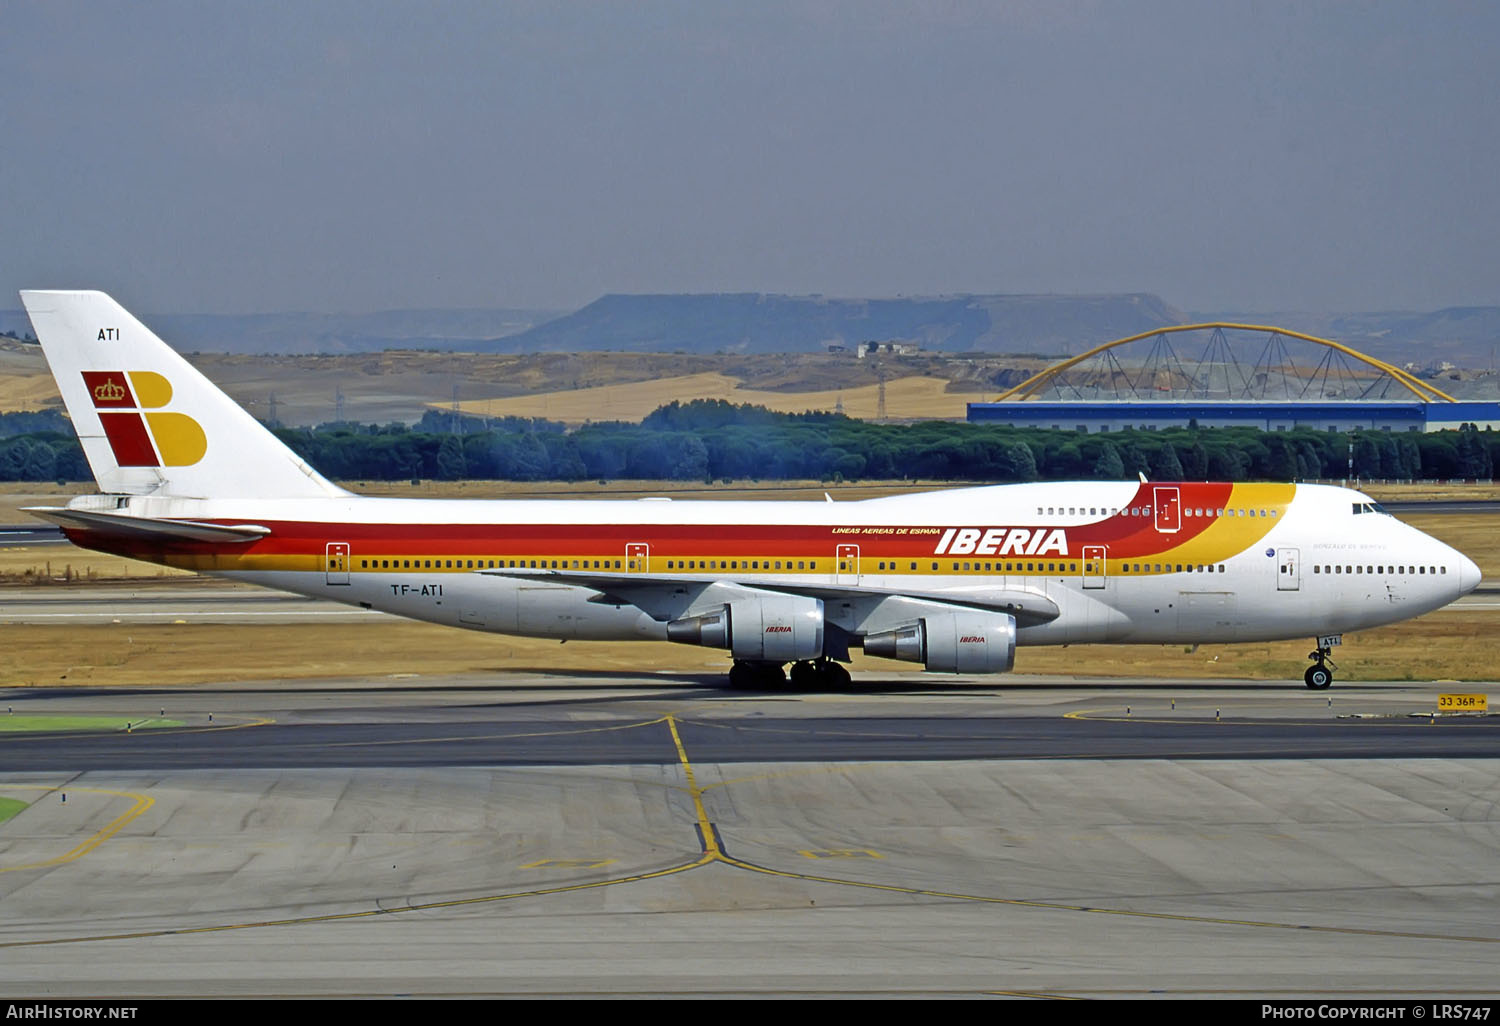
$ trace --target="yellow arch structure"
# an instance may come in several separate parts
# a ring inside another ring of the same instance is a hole
[[[1237,330],[1273,333],[1314,343],[1339,351],[1391,376],[1424,402],[1442,401],[1455,402],[1453,397],[1403,370],[1338,342],[1274,326],[1219,322],[1162,327],[1105,343],[1045,369],[998,396],[996,401],[1022,401],[1032,398],[1058,375],[1076,365],[1109,349],[1158,335],[1201,330]]]

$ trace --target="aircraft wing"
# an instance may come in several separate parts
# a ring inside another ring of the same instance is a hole
[[[65,529],[95,531],[110,535],[170,541],[248,543],[270,534],[270,529],[260,525],[245,524],[227,525],[196,521],[149,518],[108,512],[76,510],[59,507],[23,507],[22,511],[57,524]]]
[[[476,572],[539,582],[586,587],[600,592],[604,600],[638,606],[660,620],[676,615],[652,611],[681,604],[714,585],[727,585],[753,591],[770,591],[817,598],[827,602],[879,599],[885,597],[899,597],[1010,614],[1021,627],[1049,622],[1060,616],[1060,607],[1042,592],[1034,589],[982,587],[930,590],[821,583],[769,582],[743,582],[728,578],[710,579],[647,573],[612,574],[583,570],[516,568],[494,568]]]

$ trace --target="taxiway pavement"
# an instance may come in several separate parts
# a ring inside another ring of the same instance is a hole
[[[1006,678],[1003,688],[884,675],[844,694],[735,693],[690,676],[568,678],[536,675],[156,689],[12,689],[0,701],[17,715],[107,713],[178,719],[184,727],[110,735],[0,734],[0,796],[29,803],[0,827],[0,993],[7,995],[545,995],[1493,996],[1500,943],[1500,744],[1491,718],[1435,719],[1436,684],[1344,684],[1330,695],[1287,684],[1105,682]]]

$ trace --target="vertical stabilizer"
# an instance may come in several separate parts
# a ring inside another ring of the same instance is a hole
[[[338,496],[346,493],[325,479],[110,297],[98,291],[22,291],[21,296],[98,485],[104,492],[204,498],[293,498]]]

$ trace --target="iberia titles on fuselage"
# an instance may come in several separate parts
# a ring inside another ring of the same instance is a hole
[[[33,512],[60,524],[79,545],[458,627],[557,639],[668,640],[729,649],[741,684],[780,678],[785,663],[804,681],[840,682],[851,647],[953,673],[995,673],[1011,669],[1016,645],[1099,642],[1194,643],[1316,637],[1321,654],[1307,676],[1310,687],[1337,635],[1419,615],[1452,601],[1478,584],[1478,568],[1459,552],[1392,517],[1359,491],[1314,485],[1177,482],[1069,482],[990,486],[847,502],[411,500],[354,496],[321,477],[106,295],[89,292],[22,293],[102,493]]]

